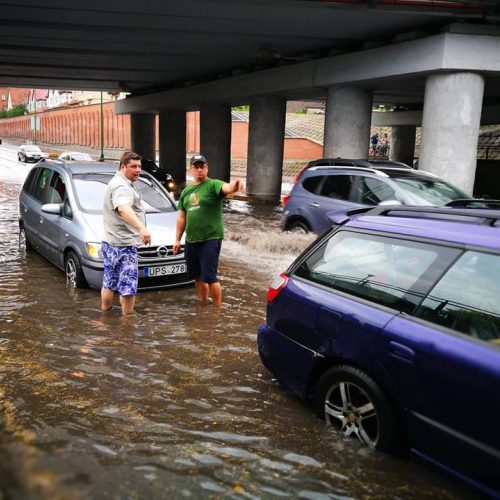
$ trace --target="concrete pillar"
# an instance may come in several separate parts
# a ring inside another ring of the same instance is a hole
[[[408,125],[399,125],[397,126],[392,126],[391,129],[390,160],[402,162],[412,166],[413,164],[415,146],[416,132],[416,126]]]
[[[253,99],[250,106],[247,172],[247,179],[246,188],[249,195],[272,199],[279,199],[281,190],[284,144],[284,138],[286,111],[286,101],[278,97],[261,96]]]
[[[422,133],[419,163],[419,169],[426,170],[442,177],[471,195],[473,190],[477,157],[477,147],[484,87],[484,79],[480,74],[461,72],[459,73],[430,75],[426,81],[422,127]]]
[[[200,152],[207,160],[209,167],[209,177],[223,180],[227,182],[230,180],[231,162],[231,107],[226,104],[216,104],[203,104],[200,109]]]
[[[354,87],[330,87],[328,91],[326,107],[324,141],[323,156],[328,159],[337,157],[346,158],[366,159],[368,154],[372,107],[372,94],[366,90]]]
[[[131,141],[131,150],[143,157],[154,161],[156,159],[155,138],[155,114],[143,113],[132,113],[130,119]]]
[[[159,113],[159,165],[171,175],[176,183],[180,186],[185,186],[186,182],[186,114],[184,110],[166,110]]]

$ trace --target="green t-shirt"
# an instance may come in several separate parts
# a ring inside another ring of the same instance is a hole
[[[216,239],[223,239],[224,233],[222,218],[223,195],[221,191],[225,181],[209,178],[202,183],[189,186],[182,191],[178,204],[178,208],[186,213],[186,224],[185,228],[186,242],[193,243]]]

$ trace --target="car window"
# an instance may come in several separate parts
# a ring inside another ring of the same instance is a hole
[[[412,312],[449,264],[458,254],[459,250],[419,242],[346,231],[338,231],[301,264],[295,272],[297,276],[340,291],[406,312]]]
[[[43,199],[43,203],[62,203],[65,198],[66,192],[66,187],[64,182],[61,176],[58,172],[54,171],[46,190],[44,192]]]
[[[105,193],[108,183],[114,174],[104,173],[94,173],[90,174],[77,174],[73,176],[75,188],[75,194],[82,210],[95,213],[101,213]],[[144,205],[147,213],[168,212],[177,210],[172,201],[162,192],[158,186],[145,177],[141,177],[135,184],[136,189],[140,192],[143,199]]]
[[[331,198],[344,200],[348,200],[350,193],[354,177],[351,175],[329,175],[325,177],[324,182],[322,183],[319,194]]]
[[[372,177],[359,177],[359,180],[355,196],[355,202],[370,205],[376,205],[383,201],[391,200],[395,200],[397,199],[395,191],[390,185],[383,181]]]
[[[307,177],[303,182],[302,184],[303,188],[312,193],[316,193],[319,185],[324,176],[310,176],[312,177]]]
[[[23,190],[27,193],[33,195],[33,191],[35,182],[40,170],[39,168],[33,168],[29,173],[23,186]]]
[[[457,199],[470,198],[465,193],[444,181],[437,179],[431,179],[415,176],[392,176],[392,180],[400,187],[407,192],[418,199],[419,202],[432,205],[444,205],[449,202]]]
[[[48,185],[49,180],[52,175],[52,170],[48,168],[42,168],[38,177],[37,178],[33,191],[33,195],[36,199],[42,203],[47,203],[43,200],[45,200],[45,190]]]
[[[468,251],[463,254],[431,291],[418,310],[417,315],[434,323],[448,327],[479,339],[500,344],[500,269],[500,255],[487,254],[475,251]]]

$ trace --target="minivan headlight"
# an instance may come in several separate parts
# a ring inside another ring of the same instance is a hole
[[[101,243],[87,242],[86,245],[86,249],[89,256],[94,259],[102,259],[103,257],[101,249]]]

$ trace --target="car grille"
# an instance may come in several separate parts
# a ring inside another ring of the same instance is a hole
[[[160,246],[150,246],[142,247],[138,248],[138,255],[140,263],[152,263],[155,261],[168,259],[167,260],[175,259],[184,258],[184,248],[182,245],[179,253],[177,253],[174,257],[172,249],[172,245],[164,245]]]

